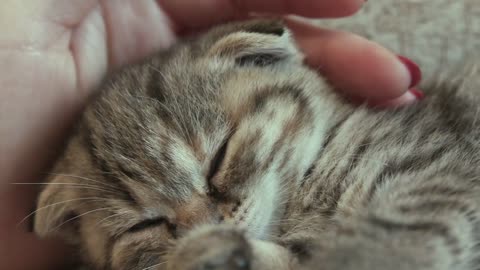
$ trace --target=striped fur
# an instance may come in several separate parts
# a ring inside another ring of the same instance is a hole
[[[380,110],[347,104],[314,72],[303,65],[302,56],[291,40],[288,30],[278,21],[252,21],[218,27],[201,36],[184,42],[137,65],[126,68],[106,81],[102,89],[87,108],[68,144],[39,199],[34,229],[41,236],[61,234],[80,251],[82,261],[93,269],[130,270],[153,269],[209,269],[320,269],[329,270],[352,269],[426,269],[478,270],[480,263],[480,85],[478,74],[464,75],[461,81],[432,85],[423,101],[406,108]]]

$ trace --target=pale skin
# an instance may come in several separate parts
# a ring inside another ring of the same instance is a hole
[[[280,15],[292,13],[309,17],[341,17],[353,14],[364,4],[364,0],[299,0],[267,0],[263,1],[249,0],[240,1],[230,0],[139,0],[3,0],[0,12],[0,150],[0,265],[9,269],[50,269],[63,261],[67,251],[59,243],[52,241],[41,241],[26,230],[26,222],[17,227],[18,222],[33,209],[36,196],[35,187],[12,185],[12,183],[41,181],[41,174],[54,156],[68,128],[89,96],[107,73],[121,66],[138,60],[155,51],[171,45],[183,33],[197,30],[216,23],[245,17],[250,12],[271,13]],[[308,63],[317,68],[337,87],[352,97],[370,100],[374,103],[396,105],[413,102],[416,97],[407,89],[412,86],[412,78],[408,70],[394,54],[376,44],[349,33],[315,28],[298,21],[289,20],[289,24],[307,58]]]

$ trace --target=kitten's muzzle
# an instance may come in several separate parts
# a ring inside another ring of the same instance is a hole
[[[180,205],[176,210],[176,217],[175,222],[180,229],[188,230],[200,224],[209,224],[232,223],[234,217],[240,206],[240,202],[230,202],[228,201],[220,202],[207,196],[196,196],[187,203]]]

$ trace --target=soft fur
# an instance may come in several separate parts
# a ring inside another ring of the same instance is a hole
[[[153,269],[183,270],[260,269],[385,270],[423,269],[480,270],[480,120],[480,86],[477,73],[462,75],[462,79],[445,84],[433,84],[424,100],[415,105],[400,109],[380,110],[350,104],[337,95],[317,74],[304,65],[302,56],[291,39],[289,31],[279,21],[251,21],[218,27],[201,36],[181,43],[141,64],[127,68],[109,79],[86,110],[39,199],[34,228],[39,235],[61,234],[78,249],[84,263],[93,269],[130,270]]]

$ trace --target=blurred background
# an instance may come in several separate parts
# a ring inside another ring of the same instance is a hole
[[[322,20],[317,22],[319,26],[328,26],[344,30],[352,31],[377,42],[398,53],[407,56],[417,62],[421,67],[426,79],[432,79],[434,75],[446,70],[452,71],[462,68],[461,61],[464,65],[466,59],[468,63],[475,62],[480,63],[480,0],[371,0],[366,3],[361,12],[350,18],[338,20]]]

